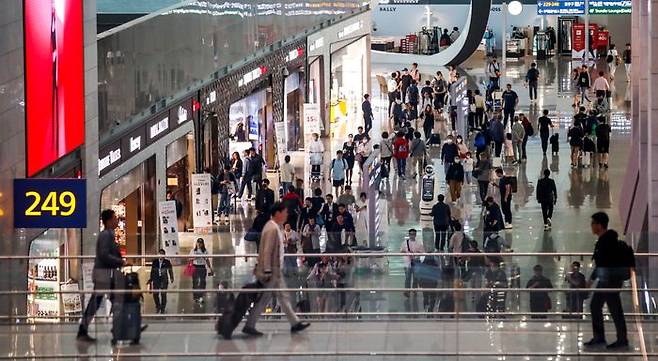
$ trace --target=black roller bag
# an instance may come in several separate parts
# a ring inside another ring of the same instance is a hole
[[[216,331],[226,339],[231,339],[232,333],[242,320],[244,316],[253,304],[257,303],[262,293],[256,292],[240,292],[237,297],[232,294],[220,293],[217,298],[217,312],[222,314],[219,318],[216,325]],[[249,283],[242,287],[244,289],[259,289],[264,287],[259,281]]]
[[[119,288],[130,292],[114,295],[112,305],[112,315],[113,319],[112,330],[112,345],[119,341],[129,340],[133,344],[139,344],[141,333],[141,302],[142,296],[140,286],[138,273],[134,272],[130,272],[125,274],[120,275],[117,284]]]

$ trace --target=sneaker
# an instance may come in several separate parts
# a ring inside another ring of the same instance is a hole
[[[552,226],[552,222],[551,218],[547,218],[547,224],[549,228]]]
[[[548,224],[544,224],[544,230],[548,230],[549,229],[549,225]]]
[[[302,322],[300,322],[295,325],[291,327],[291,333],[297,333],[302,331],[310,326],[310,323]]]
[[[243,333],[250,336],[254,336],[256,337],[263,336],[263,333],[259,331],[252,327],[246,326],[242,329],[242,333]]]
[[[607,349],[619,349],[628,348],[629,346],[629,344],[627,340],[623,340],[623,341],[618,340],[613,343],[606,346]]]
[[[504,228],[507,229],[512,229],[513,227],[514,226],[510,223],[506,223]]]
[[[96,342],[96,339],[88,335],[88,333],[84,332],[79,332],[77,335],[76,339],[77,341],[93,343],[94,342]]]
[[[606,345],[606,343],[605,339],[598,339],[594,338],[589,341],[585,342],[583,345],[587,347],[594,347],[604,345]]]

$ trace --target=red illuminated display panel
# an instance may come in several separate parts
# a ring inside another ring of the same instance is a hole
[[[82,0],[24,0],[24,7],[26,118],[27,175],[31,176],[78,147],[84,142],[84,99],[83,34],[83,21]]]

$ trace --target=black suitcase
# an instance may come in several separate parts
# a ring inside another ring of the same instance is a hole
[[[236,297],[231,294],[226,300],[225,304],[219,306],[218,312],[222,313],[217,322],[216,330],[227,340],[231,339],[232,333],[242,320],[247,311],[250,309],[251,305],[256,303],[260,297],[261,293],[255,292],[241,292]],[[250,289],[263,288],[263,285],[259,281],[245,284],[244,289]]]
[[[112,343],[114,344],[118,341],[130,340],[132,344],[139,344],[141,333],[141,302],[118,302],[113,305]]]
[[[428,142],[429,145],[440,145],[440,135],[435,133],[432,133]]]

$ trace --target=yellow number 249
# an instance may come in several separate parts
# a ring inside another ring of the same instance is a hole
[[[57,192],[49,192],[42,204],[41,201],[41,196],[38,192],[30,191],[25,193],[25,197],[33,197],[34,199],[33,203],[26,209],[25,214],[27,216],[41,216],[43,212],[50,212],[52,216],[57,216],[58,211],[61,211],[58,215],[65,216],[69,216],[75,212],[76,204],[76,199],[74,194],[69,191],[62,192],[57,198]],[[36,210],[40,205],[41,203],[40,210]]]

